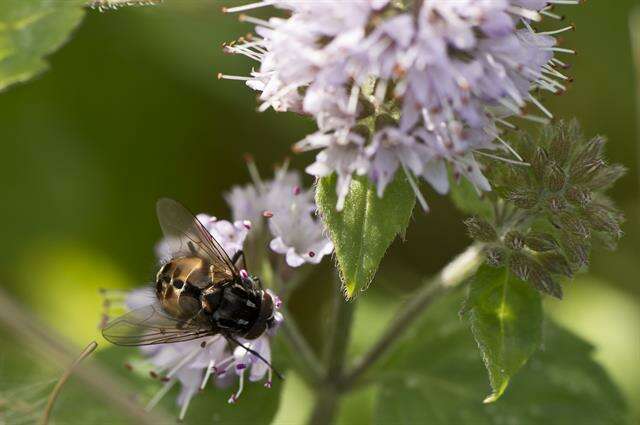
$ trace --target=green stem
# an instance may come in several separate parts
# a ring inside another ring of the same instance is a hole
[[[336,379],[341,375],[344,368],[346,354],[352,325],[355,301],[349,302],[345,301],[340,290],[335,291],[333,310],[333,317],[331,325],[332,327],[329,336],[324,358],[326,369],[326,380],[330,382],[336,382]]]
[[[349,389],[356,385],[373,364],[390,351],[394,345],[420,316],[423,311],[436,299],[445,293],[465,282],[482,261],[481,246],[477,245],[472,245],[450,263],[434,278],[429,280],[410,297],[408,302],[401,306],[396,316],[378,340],[369,350],[343,378],[340,387],[344,389]]]
[[[311,385],[315,385],[323,379],[323,370],[320,362],[313,350],[298,328],[293,316],[286,310],[286,307],[282,306],[281,310],[286,319],[282,323],[282,331],[289,350],[300,364],[299,370],[301,374],[307,381]]]
[[[337,414],[340,402],[341,392],[340,384],[345,367],[347,350],[350,338],[355,306],[355,301],[349,302],[345,301],[339,288],[336,288],[333,306],[333,313],[324,354],[325,375],[321,385],[317,388],[315,403],[309,421],[309,425],[325,425],[333,423]]]
[[[333,423],[338,409],[339,400],[340,394],[336,391],[332,391],[328,389],[322,389],[317,392],[314,407],[309,420],[309,425],[327,425]]]

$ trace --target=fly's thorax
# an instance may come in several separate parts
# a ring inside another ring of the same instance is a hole
[[[200,298],[202,293],[202,289],[211,285],[211,280],[209,268],[209,264],[204,260],[198,257],[182,257],[174,259],[163,265],[157,275],[156,284],[156,294],[164,310],[171,315],[177,318],[186,319],[194,317],[200,310],[201,305]]]
[[[244,336],[247,339],[254,339],[259,337],[269,328],[273,326],[275,313],[275,303],[272,296],[268,292],[261,290],[261,302],[257,320]]]
[[[245,279],[239,278],[234,281],[206,288],[202,294],[202,309],[211,319],[212,324],[222,331],[244,338],[254,330],[261,319],[261,312],[263,308],[263,291],[252,282]]]

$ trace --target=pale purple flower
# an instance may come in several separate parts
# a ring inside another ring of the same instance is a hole
[[[271,250],[285,256],[286,263],[291,267],[298,267],[306,263],[318,264],[323,257],[332,253],[333,245],[326,235],[322,223],[315,215],[316,208],[312,191],[302,188],[300,173],[287,171],[286,166],[275,171],[274,179],[263,181],[258,174],[252,161],[249,165],[254,180],[253,184],[242,187],[235,187],[227,194],[226,198],[233,212],[234,219],[243,221],[245,217],[253,217],[252,232],[256,229],[269,233]]]
[[[276,333],[284,319],[280,311],[274,313],[274,324],[261,336],[253,340],[238,338],[239,345],[230,342],[221,334],[199,338],[189,341],[143,346],[139,348],[145,356],[145,363],[151,367],[150,374],[153,378],[159,379],[165,384],[147,404],[148,410],[153,408],[175,384],[180,384],[180,391],[176,401],[180,408],[179,419],[183,419],[193,396],[205,389],[211,380],[219,387],[227,387],[237,382],[237,389],[233,391],[229,399],[229,403],[235,403],[240,398],[247,377],[251,383],[266,379],[264,385],[267,389],[272,386],[272,370],[264,361],[271,363],[271,339]],[[116,290],[104,291],[105,305],[108,309],[133,310],[157,303],[156,296],[152,287],[146,287],[126,292]],[[267,290],[275,302],[276,311],[281,305],[281,300],[271,291]],[[247,350],[252,350],[261,355],[261,359]],[[227,250],[228,246],[222,245]]]
[[[218,334],[188,341],[144,346],[140,348],[151,368],[151,376],[161,380],[165,384],[148,403],[147,409],[153,408],[175,384],[180,383],[180,392],[176,401],[180,408],[179,419],[183,419],[193,396],[204,389],[211,380],[221,387],[226,387],[237,382],[237,388],[228,399],[230,403],[236,402],[242,393],[245,383],[245,375],[247,370],[249,381],[254,382],[266,379],[264,386],[270,388],[272,384],[272,370],[265,362],[241,346],[231,343],[222,334]],[[242,248],[251,225],[245,221],[237,221],[233,223],[204,214],[198,214],[197,218],[216,239],[230,256]],[[105,309],[132,310],[158,303],[153,286],[126,292],[117,290],[103,291],[105,298]],[[281,313],[276,311],[274,315],[274,324],[262,335],[254,340],[238,338],[238,342],[247,348],[256,352],[269,363],[271,362],[271,340],[284,319]],[[165,239],[158,244],[157,251],[159,258],[166,259],[171,251],[171,244],[176,242]],[[274,293],[267,289],[274,301],[276,310],[280,308],[282,302]],[[106,311],[103,320],[104,325],[110,318]]]
[[[318,131],[297,144],[297,150],[320,150],[315,162],[305,170],[318,178],[337,173],[338,210],[342,208],[353,175],[367,175],[376,183],[380,197],[399,170],[406,175],[425,209],[426,204],[417,190],[414,177],[425,179],[439,192],[447,192],[449,183],[444,181],[448,165],[456,175],[468,178],[478,191],[491,190],[473,156],[493,150],[503,155],[488,154],[495,158],[509,160],[501,155],[519,156],[502,137],[504,130],[514,126],[505,120],[513,115],[541,122],[553,115],[530,93],[535,89],[556,93],[564,92],[567,78],[561,71],[565,66],[555,55],[575,52],[557,46],[556,35],[574,27],[568,26],[557,31],[538,32],[531,25],[543,17],[558,18],[549,8],[554,4],[577,4],[579,0],[427,0],[408,2],[360,0],[346,2],[337,0],[315,1],[270,0],[229,8],[227,12],[246,12],[265,6],[287,10],[286,17],[274,17],[267,20],[241,15],[242,20],[256,25],[255,36],[225,46],[227,52],[243,54],[259,63],[249,77],[220,76],[224,78],[245,80],[249,86],[260,93],[261,109],[287,110],[311,116],[316,120]],[[541,116],[525,115],[524,106],[530,102],[541,111]],[[378,126],[378,117],[391,117]],[[358,129],[365,126],[369,134]]]

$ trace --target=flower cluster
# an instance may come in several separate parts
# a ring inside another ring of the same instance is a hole
[[[305,263],[318,264],[324,256],[331,254],[333,250],[333,244],[325,234],[321,221],[314,216],[316,209],[312,190],[302,189],[300,173],[288,171],[286,166],[276,170],[273,180],[262,181],[254,164],[250,159],[248,163],[254,182],[250,185],[233,187],[226,195],[226,199],[231,208],[234,219],[241,220],[246,224],[250,223],[253,230],[265,230],[265,219],[272,238],[269,245],[274,252],[284,255],[287,263],[290,267],[298,267]]]
[[[547,117],[552,115],[531,93],[534,89],[558,93],[565,91],[564,81],[570,79],[559,70],[567,65],[554,57],[556,52],[574,53],[558,46],[555,35],[574,28],[570,25],[557,31],[537,32],[531,24],[545,17],[560,18],[549,10],[553,4],[576,4],[579,0],[397,0],[317,1],[266,0],[224,10],[228,12],[245,12],[265,6],[273,6],[286,12],[285,17],[273,17],[267,20],[241,14],[242,20],[256,25],[255,34],[224,46],[227,52],[244,55],[260,63],[249,77],[220,74],[221,78],[245,80],[248,86],[260,92],[261,110],[292,111],[314,117],[319,130],[294,146],[297,151],[321,150],[306,171],[319,178],[334,172],[338,175],[338,210],[342,205],[353,175],[367,175],[376,183],[380,196],[400,168],[413,183],[414,177],[421,177],[443,194],[449,186],[446,164],[450,164],[456,175],[464,175],[480,190],[491,190],[473,154],[479,149],[512,151],[500,135],[503,127],[513,127],[504,119],[515,114],[539,120],[544,118],[525,114],[526,102],[534,103]],[[426,201],[416,192],[425,209]]]
[[[221,220],[206,214],[198,214],[197,218],[231,257],[239,251],[244,249],[249,234],[270,234],[270,248],[277,253],[284,255],[288,266],[297,267],[305,263],[316,264],[333,251],[333,245],[324,235],[322,224],[313,217],[315,206],[312,193],[302,188],[300,175],[289,171],[284,167],[277,170],[273,180],[264,181],[259,177],[255,164],[249,160],[249,169],[255,183],[241,187],[235,187],[225,196],[232,210],[234,221]],[[210,336],[184,342],[143,346],[142,350],[153,367],[151,375],[165,382],[164,386],[149,403],[148,408],[152,408],[176,383],[180,383],[182,388],[177,402],[181,406],[180,419],[184,417],[192,397],[206,386],[212,378],[218,386],[228,386],[235,380],[239,381],[238,388],[229,399],[229,403],[236,403],[243,390],[246,374],[249,381],[258,381],[267,376],[265,387],[271,387],[272,371],[265,361],[271,362],[270,339],[283,320],[282,313],[276,312],[275,325],[255,340],[238,339],[240,345],[230,342],[221,335]],[[152,289],[145,288],[129,292],[105,291],[105,310],[122,307],[126,310],[132,310],[156,303],[156,295]],[[161,263],[171,259],[171,241],[165,238],[157,245],[156,250]],[[277,310],[282,302],[271,292]],[[110,314],[104,313],[103,326],[108,322]]]
[[[537,141],[524,136],[517,144],[528,166],[493,162],[487,167],[496,192],[504,202],[497,205],[494,225],[478,217],[469,218],[465,223],[471,236],[487,245],[487,255],[489,263],[496,266],[507,264],[513,273],[523,280],[529,281],[538,289],[558,298],[562,298],[562,290],[553,275],[570,276],[587,265],[593,243],[598,242],[610,249],[614,248],[622,233],[620,225],[623,218],[621,213],[603,193],[608,188],[626,172],[624,166],[607,164],[603,151],[605,140],[599,136],[588,141],[582,136],[577,121],[546,127]]]
[[[229,403],[235,403],[243,391],[245,379],[254,382],[262,380],[267,376],[264,386],[270,388],[272,384],[272,371],[264,361],[246,349],[256,351],[266,362],[271,362],[270,338],[273,336],[283,319],[282,314],[277,312],[275,316],[276,326],[255,340],[237,339],[244,346],[236,346],[220,335],[205,337],[189,341],[140,347],[153,368],[150,372],[151,376],[164,382],[163,386],[147,405],[147,409],[152,409],[176,383],[180,383],[181,389],[177,402],[181,408],[179,419],[183,419],[193,396],[206,387],[211,379],[220,387],[227,387],[237,380],[239,388],[230,395]],[[123,296],[126,309],[132,310],[146,306],[156,301],[152,289],[144,288],[132,291]],[[278,308],[280,302],[277,296],[271,292]]]

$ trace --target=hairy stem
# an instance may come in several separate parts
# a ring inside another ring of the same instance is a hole
[[[297,360],[302,363],[299,369],[303,377],[307,380],[309,384],[314,385],[321,381],[323,376],[323,370],[320,361],[307,341],[298,328],[296,323],[292,316],[283,305],[281,310],[286,319],[282,323],[282,331],[290,351]]]
[[[346,389],[353,388],[373,364],[390,351],[394,345],[420,316],[423,311],[436,299],[445,293],[463,283],[481,263],[482,258],[480,245],[472,245],[445,267],[441,271],[435,278],[429,280],[413,294],[405,304],[401,306],[396,316],[378,340],[343,378],[340,386]]]
[[[326,368],[326,380],[330,382],[335,382],[338,377],[342,374],[345,362],[345,358],[349,340],[352,324],[355,301],[349,302],[345,301],[339,289],[335,291],[331,328],[324,355],[324,361]]]
[[[94,340],[90,344],[85,347],[79,356],[69,367],[61,377],[56,384],[49,397],[40,423],[43,425],[47,425],[56,401],[64,385],[81,361],[94,352],[98,345]]]
[[[309,425],[325,425],[333,423],[339,407],[341,392],[339,385],[342,379],[353,319],[355,301],[346,302],[338,285],[334,293],[332,316],[323,358],[325,367],[325,374],[323,380],[316,390],[316,400],[309,421]]]

